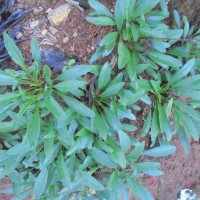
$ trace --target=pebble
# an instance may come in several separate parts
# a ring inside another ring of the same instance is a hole
[[[49,26],[49,31],[52,35],[56,35],[58,31],[55,27],[51,26]]]
[[[68,37],[64,37],[63,39],[63,43],[67,43],[69,40],[69,38]]]
[[[48,13],[53,10],[50,8],[48,8],[45,12],[46,13]]]
[[[36,21],[31,21],[29,24],[31,29],[32,29],[36,28],[39,24],[39,20],[34,20]]]
[[[73,34],[73,37],[77,37],[78,35],[77,31],[76,33],[75,31]]]
[[[33,11],[34,14],[37,15],[41,13],[44,9],[43,7],[37,7],[39,8],[35,8]]]
[[[48,19],[50,24],[53,26],[56,26],[60,24],[65,21],[68,17],[70,10],[71,12],[71,7],[70,5],[66,3],[67,4],[64,4],[58,7],[57,8],[50,11],[47,16]]]
[[[47,34],[48,30],[47,29],[43,29],[41,32],[41,35],[44,36]]]
[[[21,39],[23,36],[22,32],[20,32],[16,35],[16,39]]]

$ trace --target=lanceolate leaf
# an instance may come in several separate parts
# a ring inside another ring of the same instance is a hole
[[[105,107],[104,108],[105,114],[108,121],[112,128],[117,131],[120,130],[121,130],[122,126],[120,120],[119,121],[118,116],[109,109]]]
[[[117,165],[116,164],[112,158],[111,156],[100,150],[94,147],[90,150],[90,153],[96,162],[97,162],[103,165],[104,166],[111,168],[116,168]]]
[[[44,167],[36,179],[34,186],[34,195],[36,199],[40,198],[45,190],[46,184],[47,184],[48,174],[48,169],[45,167]]]
[[[70,80],[68,81],[64,81],[59,83],[54,86],[54,88],[55,88],[59,91],[65,94],[65,93],[73,91],[84,86],[85,82],[84,81],[74,80]]]
[[[109,16],[107,17],[112,17],[112,14],[111,13],[103,4],[96,0],[89,0],[88,2],[93,9],[100,15]]]
[[[172,145],[164,145],[162,146],[150,149],[144,152],[143,151],[143,155],[154,157],[160,157],[167,156],[174,153],[176,151],[176,147]]]
[[[37,145],[37,144],[40,132],[40,118],[38,109],[36,109],[34,114],[32,116],[29,122],[28,121],[27,132],[28,139],[30,146],[32,146],[34,149]]]
[[[138,0],[138,1],[135,8],[133,15],[133,18],[139,17],[139,16],[144,14],[149,11],[157,5],[160,1],[161,0],[150,0],[152,1],[146,0]]]
[[[61,119],[64,120],[66,119],[66,115],[64,111],[60,105],[54,98],[52,95],[46,95],[44,101],[45,105],[50,112],[56,117]]]
[[[128,176],[126,180],[128,185],[132,191],[134,195],[140,198],[142,199],[140,200],[154,200],[153,196],[150,193],[150,192],[139,183],[135,181],[135,180],[130,177],[129,178]]]
[[[98,79],[98,89],[100,90],[106,86],[110,80],[111,72],[111,70],[110,65],[107,61],[103,66]]]
[[[93,111],[84,104],[83,103],[79,101],[74,98],[67,96],[62,95],[62,97],[66,103],[69,107],[70,108],[72,109],[79,114],[83,116],[90,117],[94,117],[95,115]]]
[[[0,75],[0,86],[13,85],[14,85],[18,83],[18,80],[15,78],[7,75],[1,74]]]
[[[115,6],[115,21],[117,25],[118,31],[120,31],[122,27],[124,19],[125,11],[125,5],[126,1],[124,0],[117,0]]]
[[[115,25],[115,22],[112,18],[108,17],[104,16],[106,17],[102,16],[103,17],[99,16],[101,17],[86,17],[87,21],[96,25],[102,26],[106,26],[110,25],[111,26]]]
[[[120,130],[119,129],[118,133],[120,141],[120,145],[122,149],[122,150],[125,154],[129,149],[131,146],[131,141],[128,135],[124,132]]]
[[[108,183],[108,187],[112,190],[114,190],[116,185],[117,185],[118,181],[118,172],[116,169],[115,172],[114,170],[110,176]]]
[[[124,0],[124,16],[127,21],[130,19],[134,12],[134,8],[136,3],[136,0]]]
[[[10,55],[11,59],[18,65],[23,69],[26,71],[26,67],[23,56],[22,55],[22,54],[18,48],[6,32],[4,32],[3,35],[4,39],[4,43],[9,55]]]
[[[102,100],[103,99],[106,98],[115,94],[120,90],[121,90],[125,83],[121,82],[122,83],[118,83],[107,88],[106,89],[101,95]]]
[[[130,56],[130,52],[129,50],[125,45],[122,40],[120,40],[118,46],[118,55],[119,53],[118,61],[118,68],[120,69],[124,68],[127,63],[129,62]]]

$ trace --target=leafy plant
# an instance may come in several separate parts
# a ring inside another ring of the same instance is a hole
[[[194,37],[198,36],[199,32],[189,41],[188,21],[184,16],[184,28],[181,29],[180,19],[175,11],[176,29],[171,29],[161,21],[168,16],[167,6],[164,0],[116,0],[114,16],[103,4],[96,0],[89,0],[89,3],[94,10],[86,20],[97,25],[112,26],[114,31],[108,34],[100,41],[100,47],[91,58],[91,64],[72,66],[73,62],[69,62],[68,66],[64,67],[61,74],[53,74],[48,66],[41,66],[41,59],[39,47],[34,37],[31,46],[34,62],[32,66],[27,67],[20,51],[5,32],[4,40],[8,53],[16,64],[20,66],[20,70],[7,69],[0,72],[0,135],[1,139],[0,162],[0,178],[8,176],[12,184],[14,193],[19,200],[33,194],[36,199],[89,199],[93,198],[102,199],[129,199],[129,189],[136,196],[144,200],[154,199],[148,190],[138,182],[138,178],[146,174],[156,176],[163,175],[158,162],[138,162],[141,156],[159,157],[171,155],[177,148],[169,143],[174,133],[177,131],[186,151],[189,152],[189,135],[198,140],[199,134],[199,106],[200,78],[198,72],[198,59],[194,58],[193,50],[198,44]],[[129,123],[137,118],[133,111],[140,109],[138,101],[145,103],[150,108],[141,133],[142,137],[149,134],[151,138],[151,149],[145,150],[145,142],[140,142],[132,136],[137,128]],[[116,66],[109,63],[109,59],[103,66],[93,63],[98,59],[109,55],[112,53],[117,54],[118,62]],[[91,78],[85,82],[84,76],[89,73]],[[153,147],[157,141],[158,147]],[[160,4],[161,10],[154,10],[159,8]]]

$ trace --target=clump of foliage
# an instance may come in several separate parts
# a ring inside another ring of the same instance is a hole
[[[95,0],[88,0],[94,10],[87,20],[97,25],[112,26],[114,31],[105,36],[100,43],[100,47],[91,58],[91,64],[72,66],[70,62],[58,76],[52,75],[49,66],[42,67],[39,46],[33,37],[31,46],[34,62],[32,66],[27,67],[20,51],[6,33],[4,33],[4,41],[9,54],[15,63],[20,66],[21,70],[6,69],[0,72],[0,135],[1,139],[0,162],[0,178],[8,176],[12,184],[13,190],[18,199],[22,199],[33,193],[35,199],[114,199],[129,199],[129,188],[134,195],[144,200],[154,199],[146,188],[141,185],[137,179],[145,174],[156,176],[163,175],[158,162],[139,162],[141,156],[161,157],[170,155],[177,149],[169,143],[173,135],[177,132],[186,151],[189,151],[189,143],[188,139],[190,135],[198,141],[199,135],[199,99],[200,87],[199,64],[195,58],[198,53],[198,38],[199,31],[192,36],[187,18],[183,18],[184,26],[182,30],[178,12],[174,12],[177,26],[171,30],[161,21],[168,17],[167,6],[164,0],[117,0],[114,15],[102,4]],[[141,108],[137,104],[138,100],[144,102],[149,108],[149,113],[145,122],[141,135],[150,135],[152,148],[145,151],[145,143],[137,140],[133,137],[133,133],[137,128],[128,122],[137,119],[133,111]],[[103,66],[93,63],[97,60],[114,52],[117,50],[118,64],[114,66],[107,62]],[[86,82],[83,76],[90,73],[91,79]],[[160,3],[161,11],[153,9]],[[160,143],[158,147],[153,147],[156,142]]]

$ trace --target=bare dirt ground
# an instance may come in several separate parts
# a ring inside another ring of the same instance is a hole
[[[42,49],[46,49],[50,48],[62,50],[70,57],[78,58],[80,63],[86,63],[93,53],[100,40],[106,33],[110,31],[110,28],[104,27],[98,27],[91,24],[86,21],[85,18],[88,14],[90,10],[84,10],[84,12],[80,12],[77,8],[73,8],[69,15],[68,19],[60,25],[55,27],[58,31],[52,39],[48,34],[45,36],[41,36],[41,32],[45,29],[50,33],[50,25],[47,19],[47,14],[45,11],[51,8],[53,9],[65,3],[64,0],[18,0],[17,6],[25,9],[34,6],[42,7],[43,11],[39,13],[35,14],[32,13],[25,18],[23,22],[26,28],[22,30],[23,36],[30,36],[35,35]],[[191,141],[191,147],[190,154],[186,155],[178,139],[174,138],[173,141],[177,148],[177,152],[174,154],[165,158],[157,159],[157,161],[161,163],[161,168],[164,172],[164,175],[160,177],[155,177],[145,176],[142,181],[152,193],[156,200],[176,200],[177,194],[183,187],[190,187],[197,184],[200,184],[200,155],[199,157],[200,146],[198,142]],[[189,19],[194,25],[199,26],[200,22],[198,19],[200,11],[199,0],[187,0],[183,2],[182,0],[174,0],[171,6],[171,10],[174,7],[180,10],[182,15],[189,15]],[[30,39],[18,45],[26,58],[30,56]],[[106,0],[102,0],[102,2],[112,10],[114,1]],[[39,25],[31,30],[28,26],[32,21],[39,20]],[[0,187],[0,190],[8,188],[9,184],[8,180],[4,179]],[[0,196],[0,200],[10,200],[13,195],[1,194]],[[63,38],[68,38],[67,42],[63,43]],[[142,119],[137,126],[142,127]],[[44,42],[51,41],[51,45]],[[87,2],[87,0],[82,0],[83,2]]]

